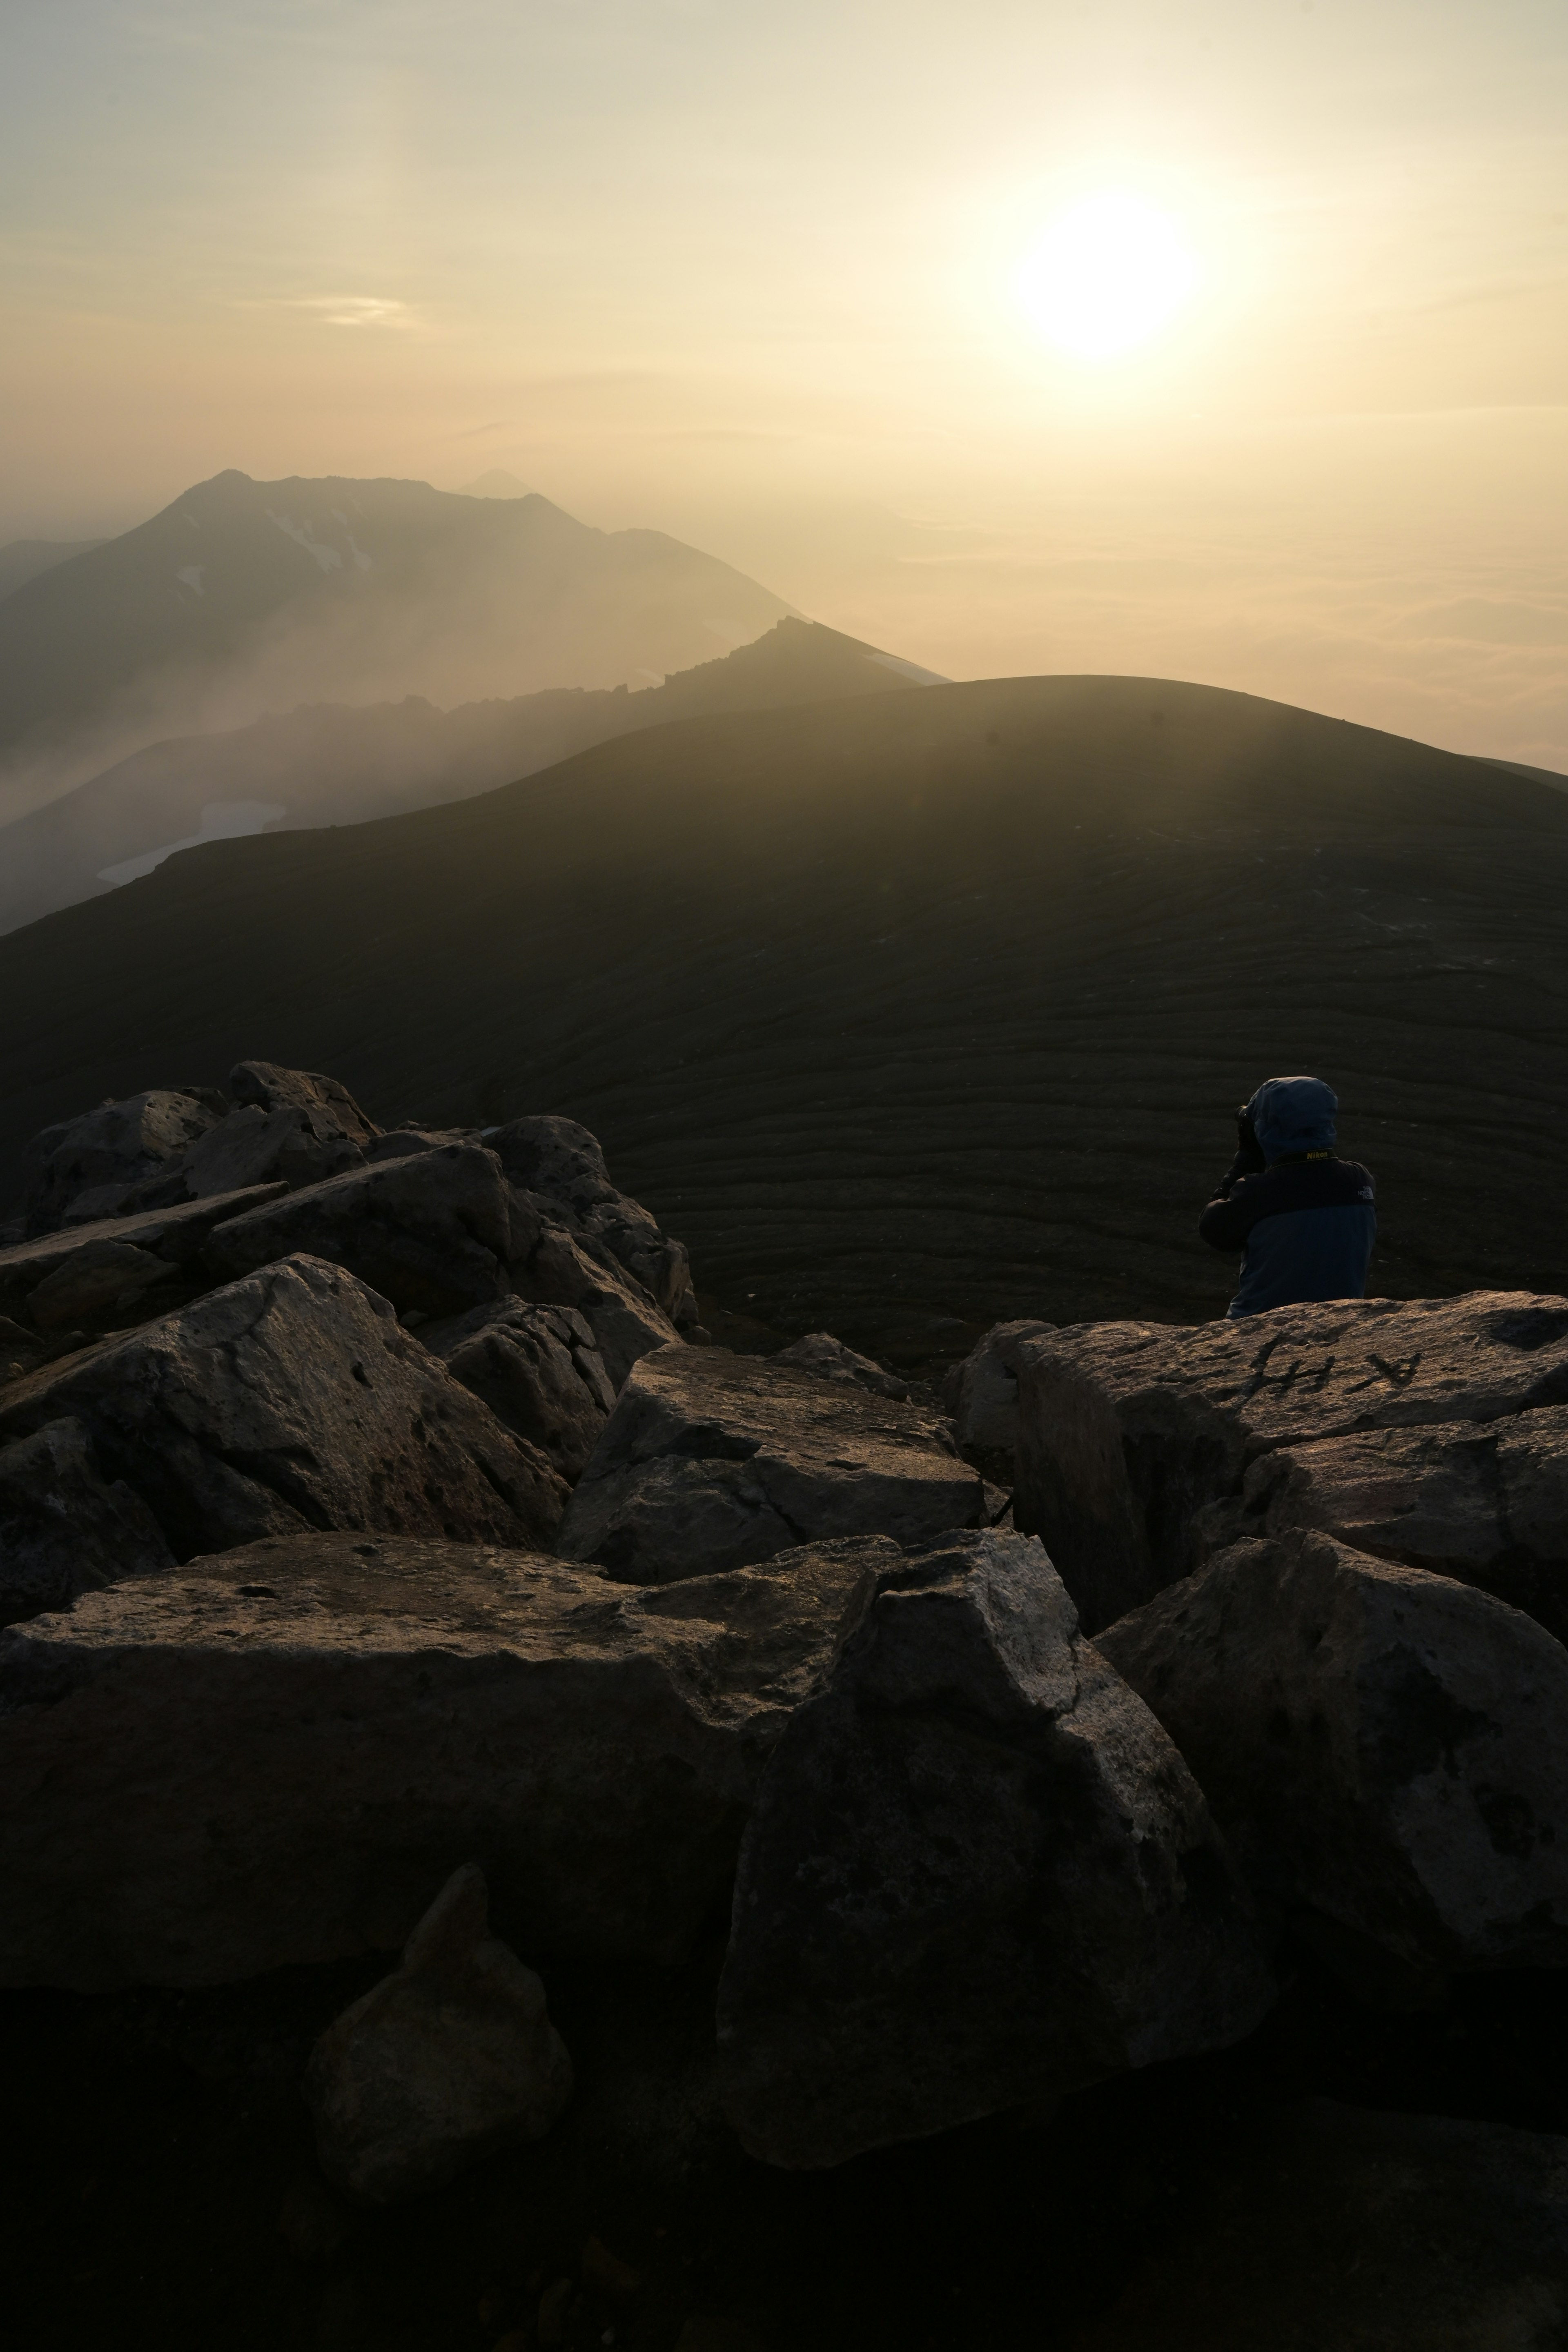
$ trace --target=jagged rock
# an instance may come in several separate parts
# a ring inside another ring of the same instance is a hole
[[[540,1449],[569,1482],[578,1478],[615,1403],[615,1393],[586,1319],[573,1308],[533,1305],[515,1297],[470,1309],[467,1315],[420,1328],[421,1343],[443,1359],[455,1378],[485,1402],[505,1425]]]
[[[870,1359],[859,1354],[827,1332],[807,1334],[778,1351],[770,1361],[795,1366],[820,1378],[856,1384],[896,1402],[907,1402],[910,1394],[910,1385]]]
[[[453,1146],[374,1167],[358,1169],[289,1194],[218,1228],[206,1248],[207,1260],[219,1278],[231,1278],[300,1251],[346,1267],[396,1306],[441,1318],[510,1294],[510,1203],[495,1155],[478,1146]]]
[[[1216,1507],[1217,1537],[1280,1536],[1300,1528],[1328,1531],[1354,1548],[1475,1584],[1535,1618],[1560,1640],[1568,1641],[1568,1407],[1546,1407],[1499,1422],[1374,1431],[1276,1451],[1255,1463],[1247,1472],[1242,1498]]]
[[[97,1195],[91,1214],[112,1215],[121,1200],[139,1182],[168,1170],[215,1121],[215,1111],[191,1095],[166,1089],[152,1089],[124,1100],[105,1102],[98,1109],[47,1128],[33,1139],[27,1152],[26,1212],[30,1233],[55,1231],[82,1194]]]
[[[1496,1420],[1568,1399],[1568,1300],[1523,1293],[1474,1293],[1462,1297],[1406,1302],[1369,1300],[1279,1308],[1244,1319],[1188,1328],[1128,1323],[1089,1324],[1024,1338],[1016,1345],[1019,1383],[1016,1521],[1042,1538],[1092,1632],[1136,1607],[1192,1566],[1193,1520],[1208,1504],[1240,1492],[1247,1464],[1272,1449],[1366,1429]]]
[[[1017,1351],[1023,1340],[1050,1334],[1056,1327],[1036,1320],[1021,1320],[993,1326],[967,1358],[952,1369],[944,1384],[943,1401],[953,1419],[961,1446],[1012,1458],[1016,1449],[1017,1387]]]
[[[626,1583],[658,1583],[762,1561],[801,1542],[880,1532],[906,1544],[928,1541],[947,1529],[981,1525],[988,1510],[980,1475],[960,1459],[942,1417],[770,1360],[677,1344],[645,1357],[634,1369],[572,1496],[556,1543],[562,1556],[595,1563]]]
[[[690,1291],[689,1265],[685,1247],[664,1234],[647,1210],[617,1191],[611,1180],[600,1144],[587,1129],[564,1117],[543,1115],[520,1118],[486,1131],[484,1139],[499,1154],[509,1177],[523,1191],[540,1194],[570,1211],[573,1228],[619,1263],[679,1328],[688,1328],[698,1321],[697,1302]]]
[[[791,2168],[834,2164],[863,2150],[1063,2092],[1131,2067],[1229,2042],[1252,2030],[1274,1997],[1251,1907],[1188,1769],[1151,1714],[1080,1635],[1071,1601],[1037,1541],[990,1532],[963,1536],[888,1570],[823,1691],[795,1714],[768,1766],[742,1850],[718,2022],[727,2105],[749,2153]]]
[[[83,1595],[72,1611],[0,1635],[0,1982],[78,1987],[234,1982],[284,1965],[398,1948],[446,1875],[470,1858],[486,1871],[499,1934],[530,1954],[679,1960],[726,1895],[742,1829],[766,1759],[792,1713],[816,1688],[896,1548],[879,1542],[820,1546],[777,1568],[633,1593],[557,1560],[468,1544],[310,1532]]]
[[[344,2011],[318,2041],[310,2055],[305,2084],[322,2168],[330,2179],[361,2199],[380,2204],[432,2189],[498,2148],[542,2137],[572,2095],[573,2072],[568,2053],[549,2018],[540,1978],[488,1930],[488,1894],[482,1872],[468,1864],[456,1872],[406,1941],[400,1967]]]
[[[376,1529],[521,1544],[550,1541],[566,1490],[542,1456],[510,1433],[398,1324],[386,1302],[339,1267],[302,1255],[268,1267],[157,1321],[47,1366],[11,1386],[0,1400],[0,1438],[22,1434],[69,1414],[86,1424],[106,1479],[125,1481],[147,1506],[177,1559],[311,1526]]]
[[[63,1418],[47,1423],[33,1433],[0,1446],[0,1625],[7,1625],[47,1611],[67,1608],[79,1594],[125,1577],[173,1567],[173,1557],[152,1514],[124,1482],[104,1479],[81,1422]]]
[[[1428,2115],[1375,2113],[1316,2100],[1264,2112],[1223,2142],[1216,2163],[1195,2179],[1190,2166],[1167,2185],[1183,2197],[1179,2227],[1130,2235],[1125,2280],[1111,2311],[1061,2339],[1065,2352],[1550,2352],[1568,2332],[1568,2138],[1489,2123]]]
[[[188,1274],[216,1225],[278,1197],[282,1187],[273,1184],[132,1216],[76,1225],[0,1250],[0,1310],[35,1322],[31,1302],[43,1291],[47,1297],[64,1298],[75,1280],[74,1267],[113,1265],[118,1261],[95,1255],[106,1243],[113,1250],[133,1250],[138,1258],[120,1261],[130,1268],[147,1257]],[[112,1298],[109,1286],[102,1278],[84,1284],[79,1295],[85,1298],[93,1290]],[[128,1281],[118,1296],[132,1295],[138,1285]]]
[[[651,1351],[677,1340],[679,1336],[670,1319],[640,1286],[615,1265],[589,1255],[572,1233],[546,1219],[538,1200],[526,1200],[513,1192],[511,1219],[511,1276],[519,1291],[534,1302],[574,1307],[588,1321],[611,1384],[618,1392],[636,1362]]]
[[[1420,1969],[1568,1965],[1568,1652],[1529,1618],[1487,1594],[1446,1578],[1364,1556],[1324,1535],[1306,1534],[1278,1541],[1238,1543],[1099,1637],[1099,1647],[1157,1716],[1187,1760],[1249,1878],[1287,1904],[1318,1913]]]
[[[239,1062],[229,1074],[228,1090],[237,1105],[257,1107],[269,1114],[291,1109],[302,1114],[310,1132],[324,1142],[338,1137],[363,1147],[373,1142],[382,1131],[369,1119],[345,1087],[329,1076],[255,1059]]]

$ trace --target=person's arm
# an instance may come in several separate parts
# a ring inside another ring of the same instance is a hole
[[[1261,1173],[1267,1164],[1245,1105],[1236,1114],[1238,1148],[1233,1160],[1200,1219],[1199,1236],[1215,1248],[1230,1254],[1241,1248],[1256,1217],[1252,1202],[1233,1196],[1247,1177]]]

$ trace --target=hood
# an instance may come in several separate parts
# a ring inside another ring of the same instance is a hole
[[[1310,1076],[1269,1078],[1257,1089],[1247,1107],[1258,1139],[1266,1160],[1270,1162],[1291,1154],[1332,1150],[1336,1138],[1337,1097],[1325,1083]]]

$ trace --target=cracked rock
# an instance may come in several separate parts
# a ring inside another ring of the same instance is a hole
[[[0,1402],[0,1438],[24,1434],[68,1415],[86,1427],[106,1480],[124,1482],[150,1510],[175,1559],[312,1527],[376,1529],[529,1545],[551,1540],[566,1489],[542,1455],[510,1432],[397,1323],[387,1302],[339,1267],[300,1255],[267,1267],[167,1317],[47,1366],[10,1386]]]
[[[814,2167],[1079,2087],[1110,2074],[1237,2040],[1256,2025],[1275,1996],[1251,1906],[1188,1768],[1150,1712],[1079,1632],[1074,1607],[1037,1540],[981,1532],[955,1538],[879,1575],[875,1599],[821,1691],[794,1716],[767,1769],[742,1850],[718,2020],[726,2105],[749,2153],[784,2167]]]
[[[858,1534],[883,1533],[904,1544],[926,1542],[947,1529],[982,1525],[989,1507],[982,1479],[956,1453],[948,1425],[939,1415],[773,1360],[736,1356],[721,1349],[676,1345],[642,1358],[626,1384],[568,1506],[556,1547],[563,1557],[595,1562],[619,1581],[657,1583],[761,1561],[800,1543]]]
[[[572,1307],[538,1306],[514,1297],[472,1309],[462,1317],[421,1327],[420,1342],[443,1359],[455,1378],[483,1400],[508,1428],[539,1448],[569,1483],[577,1479],[614,1405],[616,1396],[587,1320]]]
[[[1193,1566],[1192,1523],[1209,1504],[1240,1494],[1247,1465],[1272,1450],[1370,1429],[1500,1420],[1568,1400],[1568,1300],[1526,1293],[1486,1293],[1413,1302],[1363,1300],[1279,1308],[1255,1317],[1188,1328],[1131,1323],[1084,1325],[1023,1337],[1018,1343],[1016,1525],[1041,1536],[1092,1632],[1128,1612]]]
[[[1568,1965],[1568,1652],[1527,1616],[1468,1585],[1361,1554],[1324,1535],[1308,1533],[1276,1541],[1238,1543],[1098,1637],[1098,1646],[1156,1715],[1186,1759],[1250,1880],[1286,1905],[1320,1914],[1420,1970]]]
[[[1224,1506],[1226,1536],[1282,1536],[1297,1528],[1319,1528],[1357,1549],[1474,1584],[1533,1617],[1560,1640],[1568,1642],[1568,1407],[1545,1407],[1498,1422],[1373,1431],[1279,1450],[1261,1458],[1247,1470],[1240,1506]]]

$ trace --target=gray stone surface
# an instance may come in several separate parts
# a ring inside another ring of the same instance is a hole
[[[216,1113],[195,1097],[167,1089],[151,1089],[125,1100],[107,1102],[96,1109],[47,1128],[33,1139],[27,1154],[26,1211],[30,1231],[37,1233],[57,1229],[78,1197],[89,1192],[117,1198],[131,1188],[175,1164],[193,1142],[215,1123]],[[111,1213],[107,1197],[102,1213]]]
[[[506,1184],[495,1156],[479,1146],[451,1146],[346,1173],[289,1194],[216,1230],[205,1254],[217,1279],[229,1279],[298,1251],[342,1265],[397,1307],[440,1318],[510,1294],[510,1209]]]
[[[821,1538],[879,1532],[906,1544],[928,1541],[948,1529],[982,1524],[988,1508],[981,1477],[958,1454],[942,1416],[770,1360],[679,1344],[647,1356],[634,1369],[573,1496],[556,1544],[563,1556],[595,1563],[621,1581],[652,1583],[722,1571]]]
[[[1568,2340],[1568,2139],[1484,2121],[1371,2112],[1316,2100],[1253,2117],[1195,2179],[1190,2167],[1168,2182],[1178,2226],[1131,2233],[1114,2307],[1104,2316],[1059,2338],[1065,2352],[1557,2352]]]
[[[1462,1420],[1487,1423],[1568,1400],[1568,1300],[1527,1293],[1472,1293],[1466,1297],[1407,1302],[1371,1300],[1279,1308],[1250,1318],[1189,1328],[1128,1323],[1078,1326],[1019,1340],[1018,1443],[1014,1507],[1018,1527],[1040,1535],[1092,1631],[1124,1614],[1193,1566],[1193,1519],[1210,1503],[1239,1493],[1248,1463],[1272,1449],[1368,1429],[1419,1426]]]
[[[507,1427],[539,1448],[569,1483],[578,1478],[615,1403],[615,1393],[586,1318],[571,1307],[538,1306],[514,1297],[473,1308],[464,1316],[420,1327],[420,1341],[447,1363],[454,1377],[483,1400]]]
[[[551,1540],[566,1489],[542,1455],[510,1432],[397,1323],[386,1302],[339,1267],[300,1256],[268,1267],[157,1321],[48,1365],[12,1384],[0,1398],[0,1438],[22,1435],[68,1415],[86,1425],[105,1478],[126,1483],[151,1510],[176,1559],[311,1527],[358,1528],[526,1544]]]
[[[1036,1540],[990,1532],[965,1536],[889,1570],[823,1691],[795,1714],[770,1762],[743,1843],[718,2011],[727,2106],[749,2153],[791,2168],[835,2164],[862,2150],[1064,2092],[1120,2071],[1237,2040],[1258,2021],[1274,1996],[1253,1911],[1190,1771],[1148,1710],[1079,1633],[1071,1601]]]
[[[994,1326],[963,1362],[953,1367],[944,1386],[944,1402],[953,1418],[960,1445],[1012,1459],[1016,1453],[1017,1438],[1017,1351],[1023,1340],[1049,1335],[1055,1327],[1037,1320],[1023,1319]]]
[[[77,1419],[60,1418],[0,1447],[0,1626],[68,1606],[79,1593],[128,1576],[172,1567],[173,1556],[153,1515],[125,1483],[104,1478],[86,1430]]]
[[[1099,1637],[1098,1646],[1152,1710],[1185,1758],[1250,1880],[1286,1904],[1320,1914],[1419,1970],[1568,1965],[1568,1652],[1530,1618],[1468,1585],[1361,1554],[1326,1536],[1310,1533],[1276,1541],[1238,1543]]]
[[[911,1393],[909,1384],[873,1360],[858,1353],[826,1331],[807,1334],[780,1350],[769,1360],[773,1363],[793,1366],[824,1379],[858,1386],[896,1402],[908,1402]]]
[[[569,2054],[549,2019],[543,1985],[507,1946],[488,1933],[488,1893],[481,1871],[468,1864],[455,1873],[407,1940],[400,1967],[336,2019],[312,2050],[305,2083],[322,2170],[339,2186],[367,2202],[385,2203],[437,2188],[498,2148],[542,2137],[572,2095],[573,2072]]]
[[[270,1184],[153,1211],[76,1224],[0,1249],[0,1309],[25,1325],[32,1320],[29,1302],[44,1285],[79,1263],[86,1265],[100,1244],[132,1250],[181,1269],[190,1270],[217,1224],[277,1198],[283,1188]]]
[[[1214,1532],[1223,1539],[1315,1528],[1333,1534],[1352,1547],[1477,1585],[1533,1617],[1560,1640],[1568,1641],[1568,1407],[1546,1407],[1499,1422],[1374,1431],[1279,1450],[1258,1460],[1247,1472],[1242,1498],[1216,1507]]]
[[[498,1935],[531,1958],[614,1956],[668,1962],[684,1956],[724,1895],[763,1766],[794,1710],[815,1690],[895,1548],[878,1542],[818,1547],[787,1563],[652,1592],[626,1592],[557,1560],[477,1545],[301,1533],[82,1596],[72,1611],[0,1635],[0,1983],[80,1987],[233,1982],[286,1964],[398,1948],[450,1872],[470,1860],[485,1870]]]

